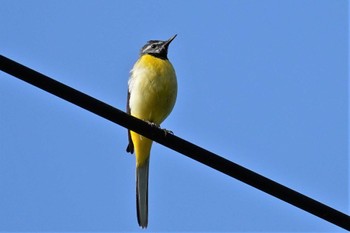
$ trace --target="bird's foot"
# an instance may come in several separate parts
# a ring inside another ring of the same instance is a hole
[[[165,136],[167,136],[167,134],[171,134],[174,135],[173,131],[165,129],[162,129],[164,133]]]
[[[146,122],[152,127],[160,128],[160,125],[157,124],[153,122],[147,121]]]
[[[171,134],[174,135],[174,134],[171,130],[163,129],[160,127],[161,126],[153,122],[147,121],[146,121],[151,127],[155,127],[160,129],[163,130],[164,134],[164,136],[167,136],[167,134]]]

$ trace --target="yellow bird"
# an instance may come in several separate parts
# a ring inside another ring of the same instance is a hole
[[[127,112],[133,116],[143,120],[153,125],[159,126],[171,112],[175,104],[177,93],[177,81],[175,71],[167,56],[169,45],[177,35],[175,35],[166,41],[154,40],[150,40],[142,48],[139,58],[132,68],[130,77],[128,83],[128,91]],[[136,193],[137,213],[138,223],[141,228],[146,228],[148,224],[148,186],[149,166],[150,152],[153,141],[132,131],[128,131],[129,141],[127,152],[133,153],[135,150],[136,164]]]

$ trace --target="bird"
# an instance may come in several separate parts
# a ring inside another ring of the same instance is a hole
[[[177,96],[177,81],[175,69],[168,58],[168,47],[177,35],[176,34],[166,41],[158,40],[150,40],[141,49],[139,58],[134,65],[130,72],[128,83],[127,113],[135,117],[145,121],[154,126],[160,127],[160,125],[167,117],[171,112],[175,104]],[[148,222],[148,187],[149,167],[151,146],[153,141],[128,129],[128,136],[129,142],[126,151],[132,154],[135,152],[136,168],[136,202],[138,223],[141,228],[147,228]]]

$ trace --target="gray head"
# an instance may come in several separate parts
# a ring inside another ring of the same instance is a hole
[[[151,40],[146,43],[142,48],[141,51],[141,55],[148,54],[163,59],[168,59],[167,56],[169,44],[174,40],[177,35],[175,33],[175,35],[166,41],[155,40]]]

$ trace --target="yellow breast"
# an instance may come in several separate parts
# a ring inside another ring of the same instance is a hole
[[[177,90],[177,84],[175,71],[171,63],[167,60],[161,59],[147,54],[140,57],[140,58],[135,64],[131,72],[131,76],[129,80],[129,89],[130,95],[129,104],[131,115],[132,115],[141,119],[153,122],[159,125],[169,115],[172,110],[176,100]]]

